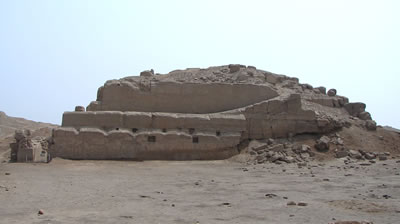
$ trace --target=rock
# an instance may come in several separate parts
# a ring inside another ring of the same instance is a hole
[[[260,155],[256,157],[257,162],[260,163],[264,163],[266,159],[265,156]]]
[[[366,111],[362,112],[361,112],[358,117],[363,120],[372,120],[371,115],[369,112],[364,112]]]
[[[339,145],[343,145],[344,143],[344,142],[341,138],[337,138],[336,140],[336,144]]]
[[[367,153],[364,154],[364,158],[368,160],[371,160],[376,158],[376,155],[372,153],[367,152]]]
[[[268,148],[268,150],[278,152],[283,150],[284,149],[284,145],[282,144],[275,144],[277,145],[273,145]]]
[[[311,151],[311,147],[309,145],[303,144],[300,146],[300,153],[303,153]]]
[[[377,125],[375,121],[371,120],[367,120],[365,123],[365,128],[370,131],[375,131],[377,129]]]
[[[357,159],[362,159],[362,156],[360,152],[353,150],[349,150],[349,153],[348,154],[350,158]]]
[[[239,64],[231,64],[228,66],[229,70],[230,73],[234,73],[239,71],[241,67]]]
[[[316,141],[315,148],[319,151],[324,152],[329,150],[329,144],[330,140],[329,137],[325,136],[323,136],[318,140]]]
[[[275,143],[274,139],[270,138],[267,140],[267,144],[270,145],[274,144]]]
[[[307,206],[308,204],[304,202],[300,202],[296,204],[299,206]]]
[[[292,201],[290,201],[286,204],[289,206],[295,206],[296,204],[296,202]]]
[[[327,95],[332,97],[335,96],[336,96],[337,92],[337,90],[335,89],[329,89],[327,93]]]
[[[275,198],[278,196],[275,194],[269,193],[264,195],[266,196],[264,197],[271,198]]]
[[[262,144],[258,145],[252,148],[254,151],[258,152],[266,149],[268,146],[267,144]]]
[[[38,215],[43,215],[44,213],[45,212],[41,209],[38,211]]]
[[[272,151],[268,151],[266,154],[266,157],[269,158],[274,156],[275,154],[276,153]]]
[[[285,162],[290,163],[294,163],[295,162],[295,158],[291,156],[285,156],[287,157],[283,157],[282,160]]]
[[[75,108],[75,112],[85,112],[85,107],[81,106],[76,106]]]
[[[270,157],[269,156],[268,161],[272,162],[276,162],[277,161],[282,157],[276,153],[275,153]]]

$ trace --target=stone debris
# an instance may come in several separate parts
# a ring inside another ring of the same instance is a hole
[[[329,150],[330,144],[329,146],[330,140],[331,139],[327,136],[322,136],[321,138],[316,141],[315,147],[318,151],[325,152]]]
[[[284,148],[284,144],[276,143],[268,144],[270,143],[261,143],[257,141],[254,141],[249,144],[249,154],[254,156],[254,161],[259,164],[270,162],[269,163],[281,164],[282,162],[287,163],[295,163],[307,161],[310,161],[315,154],[312,151],[310,146],[306,145],[287,145]]]

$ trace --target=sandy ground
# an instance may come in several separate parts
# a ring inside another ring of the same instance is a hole
[[[341,159],[321,164],[309,163],[308,167],[298,168],[296,164],[284,165],[267,164],[243,166],[243,164],[226,161],[187,161],[183,162],[163,161],[134,162],[126,161],[73,161],[57,159],[48,164],[6,163],[0,164],[0,223],[190,223],[329,223],[341,220],[371,221],[375,223],[400,223],[400,161],[396,159],[371,164],[367,162],[357,162],[345,165]],[[287,206],[288,201],[305,202],[308,206]],[[44,215],[38,215],[39,208],[44,211]]]

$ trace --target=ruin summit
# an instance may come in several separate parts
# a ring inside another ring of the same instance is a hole
[[[365,110],[365,103],[349,103],[348,98],[337,95],[334,89],[327,91],[325,87],[315,88],[308,84],[300,84],[298,79],[256,69],[254,66],[229,65],[202,69],[196,68],[173,71],[167,74],[154,74],[153,70],[141,72],[140,76],[133,76],[108,81],[98,89],[96,101],[91,102],[87,107],[77,106],[74,112],[64,112],[61,127],[54,129],[49,152],[52,156],[70,159],[125,159],[129,160],[162,159],[184,160],[193,159],[225,159],[239,153],[240,145],[253,139],[286,138],[304,134],[322,134],[332,132],[345,126],[351,125],[351,120],[358,119],[369,130],[376,130],[376,124]]]

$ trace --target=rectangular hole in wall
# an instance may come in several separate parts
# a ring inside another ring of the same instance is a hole
[[[216,136],[220,136],[221,134],[221,132],[220,131],[216,131]]]
[[[148,136],[148,142],[156,142],[156,136]]]
[[[192,142],[195,143],[199,143],[199,137],[195,136],[193,137],[192,138]]]
[[[163,134],[164,133],[167,131],[164,127],[162,130]]]
[[[138,129],[136,128],[132,128],[132,132],[134,133],[138,131]]]

